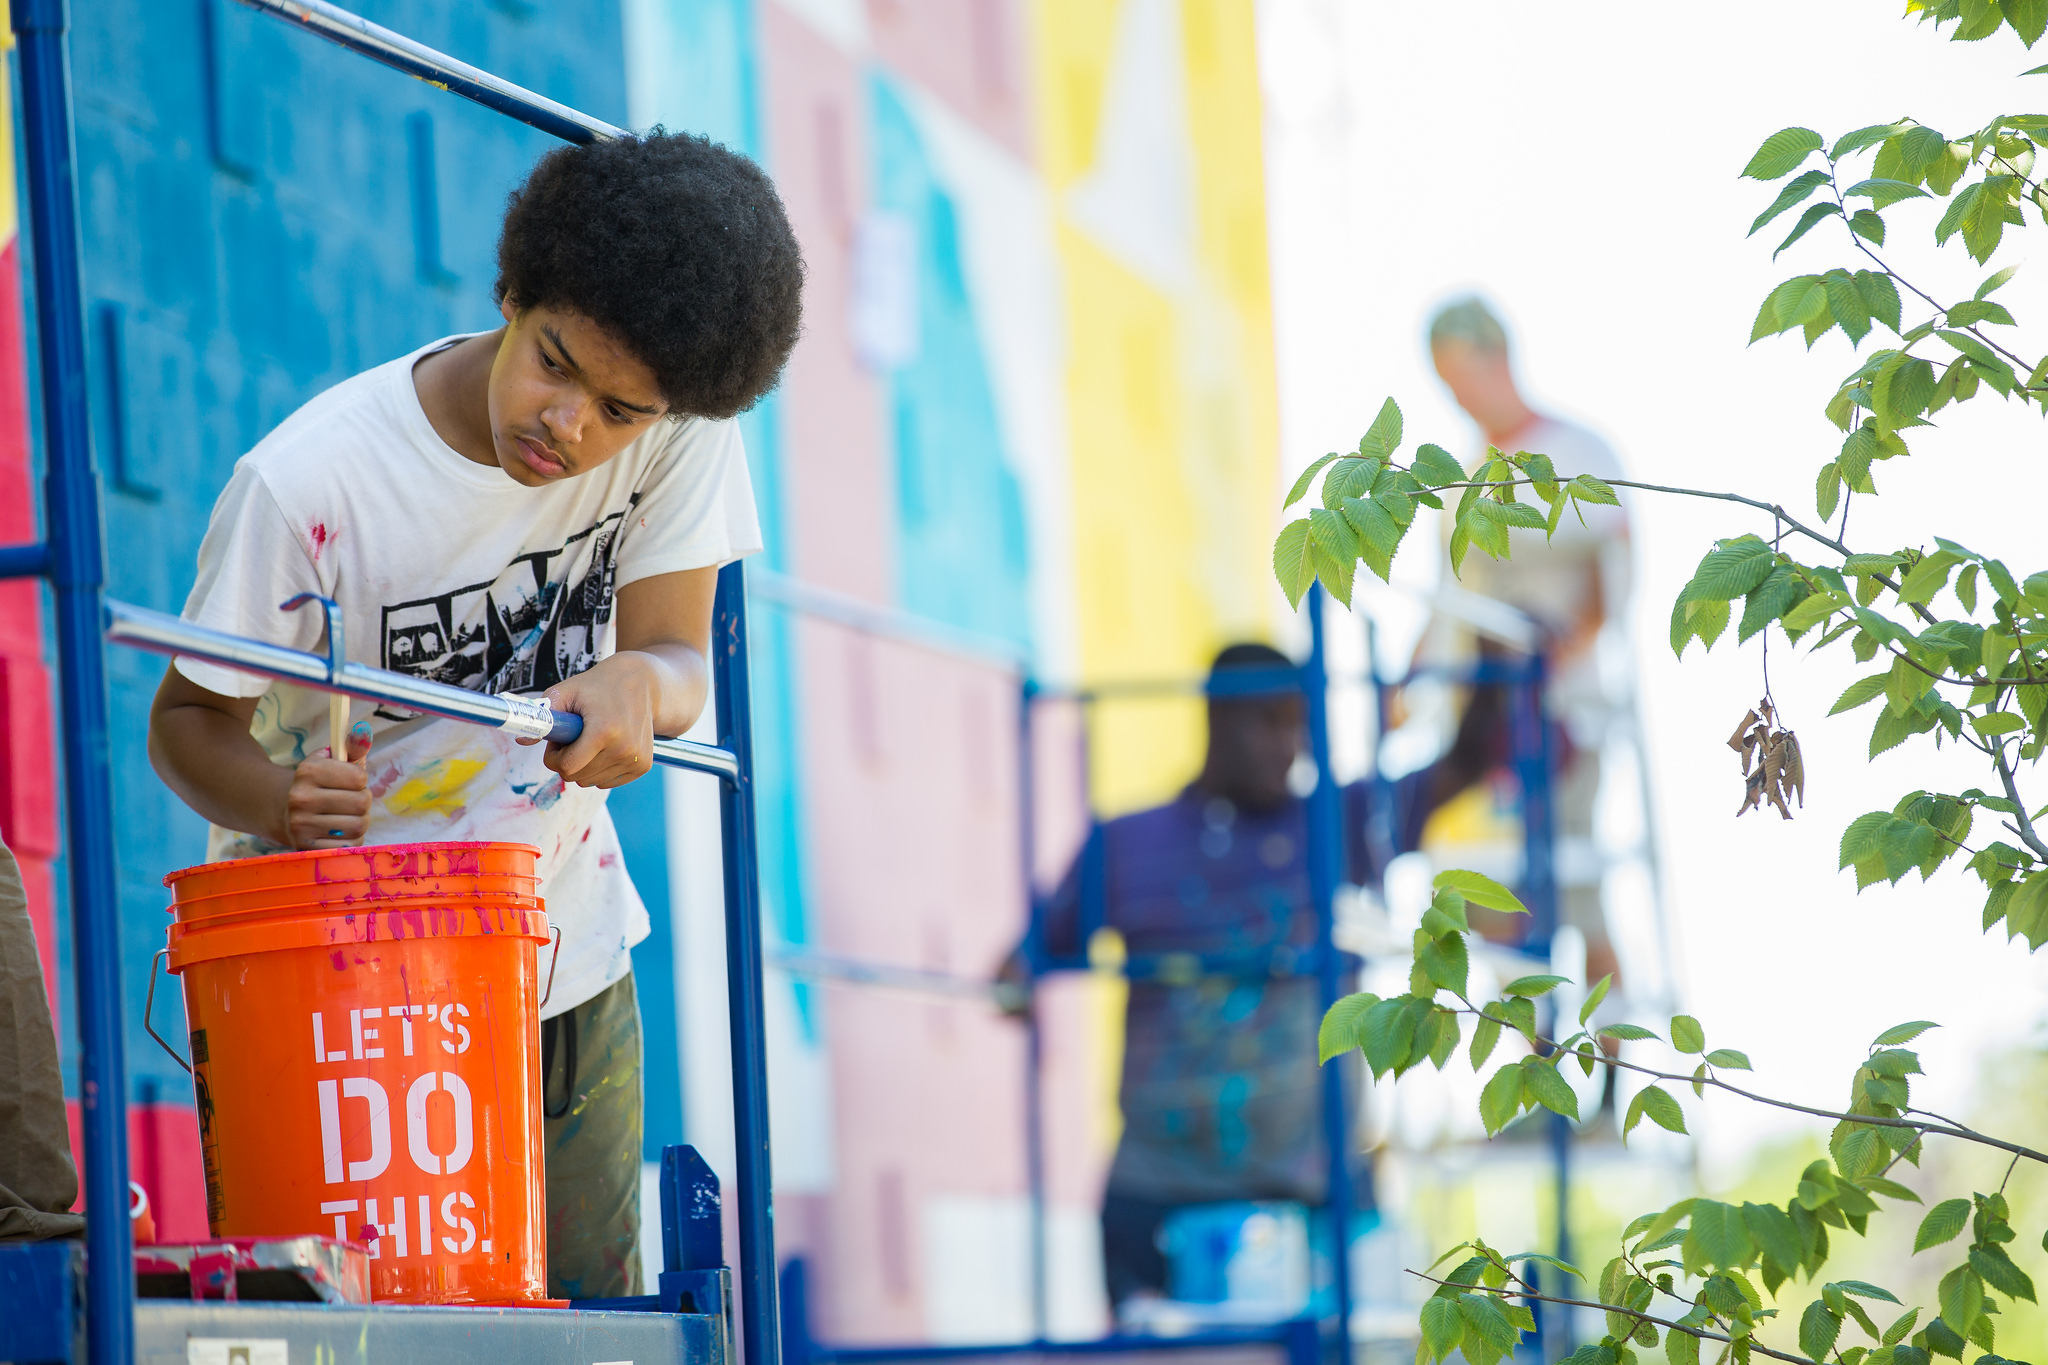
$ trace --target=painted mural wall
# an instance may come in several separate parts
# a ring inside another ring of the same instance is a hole
[[[815,1330],[840,1341],[1001,1339],[1030,1331],[1021,1030],[994,1010],[981,986],[1023,932],[1027,902],[1019,736],[1022,683],[1194,676],[1223,641],[1273,631],[1266,566],[1277,440],[1252,0],[603,0],[566,12],[524,1],[358,0],[365,15],[609,121],[703,132],[762,160],[780,184],[810,264],[807,331],[780,391],[742,420],[769,548],[755,565],[754,678],[780,1242],[811,1265]],[[491,251],[502,202],[547,139],[218,0],[80,6],[74,45],[98,462],[107,490],[112,593],[169,610],[185,597],[209,507],[238,455],[312,393],[437,335],[491,325]],[[669,772],[614,793],[613,810],[656,931],[634,954],[647,1042],[648,1155],[687,1138],[729,1174],[732,1161],[715,795],[708,780]],[[167,1236],[203,1231],[188,1088],[141,1030],[144,972],[163,931],[161,875],[202,858],[203,829],[150,774],[141,743],[157,661],[120,653],[112,661],[125,983],[137,1151]],[[1059,979],[1044,998],[1053,1330],[1083,1336],[1104,1326],[1094,1212],[1115,1130],[1116,996],[1105,980]],[[1170,797],[1199,762],[1200,712],[1180,702],[1122,706],[1092,719],[1049,705],[1034,717],[1031,876],[1056,879],[1095,809],[1111,813]],[[40,777],[33,595],[0,598],[0,670],[9,698],[0,831],[33,853]],[[0,331],[0,479],[21,480],[19,364]]]
[[[708,130],[761,158],[782,189],[810,264],[806,334],[779,393],[748,432],[772,547],[756,570],[757,700],[778,742],[764,753],[765,899],[775,960],[770,1003],[779,1246],[809,1263],[814,1331],[844,1341],[1016,1339],[1032,1330],[1025,1171],[1023,1033],[976,991],[1019,938],[1026,917],[1018,740],[1021,679],[1063,684],[1197,675],[1221,642],[1273,631],[1266,564],[1277,433],[1253,23],[1249,0],[628,0],[629,77],[634,120]],[[1055,981],[1044,1008],[1053,1331],[1086,1336],[1105,1326],[1094,1212],[1113,1139],[1117,996],[1101,980]],[[657,969],[671,969],[684,1133],[730,1170],[718,893],[709,784],[676,775],[667,784],[672,934],[636,956],[645,1010]],[[1111,813],[1170,797],[1199,763],[1200,711],[1190,702],[1147,702],[1097,714],[1084,759],[1077,715],[1050,705],[1036,715],[1034,875],[1049,884],[1078,844],[1089,804]]]

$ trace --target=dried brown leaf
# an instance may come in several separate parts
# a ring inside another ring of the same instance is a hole
[[[1744,753],[1753,740],[1750,732],[1760,719],[1755,711],[1751,710],[1745,716],[1728,741],[1728,746],[1739,753]]]

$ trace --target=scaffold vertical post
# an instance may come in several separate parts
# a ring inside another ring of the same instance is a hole
[[[738,561],[719,571],[714,610],[712,665],[718,741],[738,758],[737,780],[721,783],[721,826],[738,1198],[740,1309],[745,1365],[778,1365],[779,1351],[762,955],[758,870],[754,854],[755,810],[744,570]]]
[[[1311,630],[1311,651],[1301,670],[1311,755],[1316,768],[1316,785],[1309,798],[1307,816],[1307,861],[1311,893],[1317,917],[1320,1000],[1324,1011],[1334,1004],[1342,989],[1341,964],[1334,939],[1336,891],[1342,874],[1341,796],[1331,764],[1328,717],[1328,677],[1324,615],[1327,599],[1319,583],[1310,587],[1306,603]],[[1350,1221],[1352,1194],[1348,1155],[1349,1129],[1343,1059],[1322,1068],[1324,1137],[1328,1160],[1328,1218],[1336,1335],[1332,1357],[1341,1363],[1349,1358],[1351,1316]]]
[[[127,1365],[133,1356],[133,1273],[126,1147],[126,1090],[105,667],[102,650],[104,566],[98,486],[91,466],[79,234],[64,0],[14,0],[11,13],[19,54],[27,227],[32,258],[45,472],[45,515],[61,693],[65,850],[70,882],[78,1021],[82,1050],[80,1076],[88,1248],[86,1305],[89,1359],[96,1365]]]

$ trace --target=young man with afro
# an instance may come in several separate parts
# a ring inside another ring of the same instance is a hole
[[[705,139],[655,133],[550,152],[511,197],[498,250],[498,330],[436,340],[314,397],[243,456],[213,512],[184,616],[202,625],[306,651],[322,646],[320,613],[278,609],[300,592],[338,601],[350,660],[487,692],[537,693],[585,722],[576,743],[538,748],[484,729],[357,702],[348,754],[327,750],[327,696],[189,659],[174,660],[155,699],[148,747],[157,772],[210,825],[210,860],[364,844],[478,840],[525,842],[540,847],[540,889],[562,941],[540,970],[553,984],[542,1014],[550,1294],[576,1299],[640,1293],[641,1038],[629,949],[650,931],[605,805],[607,791],[649,772],[653,737],[687,731],[705,706],[714,581],[719,567],[762,546],[736,417],[772,389],[799,333],[803,261],[777,193],[758,166]]]

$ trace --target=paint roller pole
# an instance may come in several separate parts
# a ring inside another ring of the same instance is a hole
[[[45,447],[45,510],[62,698],[66,852],[71,884],[81,1075],[88,1246],[86,1304],[89,1358],[95,1365],[125,1365],[133,1358],[133,1273],[127,1172],[124,1045],[104,661],[100,640],[104,567],[97,485],[90,461],[78,232],[63,0],[14,0],[11,14],[18,45],[29,235],[33,264],[42,425]]]
[[[1318,779],[1308,801],[1306,854],[1311,893],[1317,917],[1319,981],[1322,1009],[1327,1011],[1342,991],[1339,956],[1334,940],[1335,896],[1341,873],[1341,796],[1331,764],[1328,717],[1328,686],[1324,617],[1326,597],[1319,583],[1311,586],[1306,602],[1311,630],[1311,651],[1301,670],[1311,751]],[[1351,1333],[1350,1216],[1353,1196],[1348,1158],[1349,1129],[1342,1059],[1322,1068],[1324,1142],[1328,1156],[1328,1214],[1336,1331],[1332,1357],[1341,1363],[1350,1359]]]
[[[719,744],[738,760],[735,778],[721,784],[722,851],[739,1216],[741,1314],[746,1365],[779,1365],[779,1343],[765,1034],[744,578],[742,564],[735,562],[719,571],[715,601],[712,646],[713,691]]]

